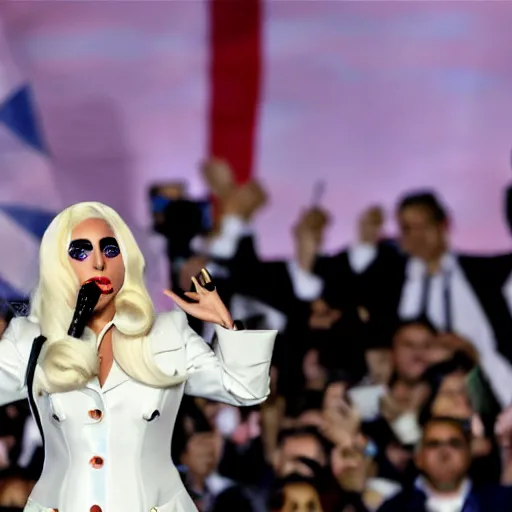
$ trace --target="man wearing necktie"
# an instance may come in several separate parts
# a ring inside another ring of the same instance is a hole
[[[391,318],[410,319],[425,317],[443,334],[443,341],[452,345],[453,349],[462,349],[471,343],[479,356],[479,362],[501,406],[512,404],[512,254],[492,256],[471,256],[458,253],[450,247],[448,214],[438,198],[431,191],[406,195],[399,203],[396,212],[400,233],[400,250],[381,240],[361,240],[335,256],[318,259],[314,273],[322,278],[324,285],[323,294],[329,296],[341,289],[347,294],[347,280],[342,281],[332,274],[333,263],[347,268],[334,274],[341,276],[351,275],[350,282],[356,296],[374,320]]]
[[[415,462],[420,474],[412,487],[404,489],[382,505],[377,512],[509,512],[512,506],[512,487],[496,484],[479,485],[470,479],[469,472],[472,459],[471,450],[471,435],[464,423],[452,418],[434,417],[428,420],[424,427],[421,439],[415,454]]]

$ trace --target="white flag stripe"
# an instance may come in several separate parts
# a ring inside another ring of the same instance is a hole
[[[37,268],[39,241],[33,236],[23,229],[5,214],[0,213],[0,230],[2,245],[0,252],[0,277],[21,293],[29,293],[36,282],[37,278]]]
[[[6,37],[3,23],[0,20],[0,104],[8,97],[23,83],[22,76],[18,68],[15,64],[10,46]]]
[[[28,146],[6,127],[0,124],[0,174],[2,182],[0,189],[0,204],[27,206],[38,208],[48,211],[55,211],[62,203],[58,191],[52,166],[47,156]]]

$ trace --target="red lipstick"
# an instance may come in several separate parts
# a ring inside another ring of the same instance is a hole
[[[107,277],[101,276],[96,276],[98,277],[93,277],[87,280],[84,284],[91,282],[95,282],[100,289],[103,295],[104,294],[110,294],[114,292],[113,287],[111,281]]]

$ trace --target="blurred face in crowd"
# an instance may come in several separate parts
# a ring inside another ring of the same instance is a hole
[[[340,483],[344,478],[346,474],[358,469],[363,463],[363,455],[361,450],[354,445],[349,445],[345,446],[336,446],[332,449],[330,458],[332,473]]]
[[[430,350],[432,346],[434,337],[432,333],[424,326],[420,324],[413,324],[402,327],[395,335],[393,351],[395,367],[399,377],[403,380],[413,382],[419,379],[428,367],[430,363]]]
[[[326,387],[323,398],[323,409],[339,409],[340,405],[344,400],[347,389],[347,383],[342,381],[337,381],[331,383]]]
[[[4,507],[14,507],[5,510],[22,510],[26,503],[30,495],[33,485],[28,481],[18,478],[11,478],[4,481],[2,486],[0,489],[0,498],[1,510]]]
[[[217,466],[221,455],[221,445],[219,437],[212,433],[206,431],[201,433],[194,433],[187,442],[186,448],[182,456],[182,463],[186,465],[190,473],[196,477],[201,478],[205,478],[211,474]]]
[[[321,512],[323,511],[318,493],[314,487],[308,483],[299,482],[287,484],[284,488],[284,504],[280,511],[281,512]]]
[[[365,354],[365,358],[369,374],[372,380],[375,384],[387,384],[392,374],[393,368],[393,356],[392,351],[386,348],[375,348],[373,349],[366,350]]]
[[[466,476],[471,462],[470,445],[459,427],[448,422],[432,422],[425,427],[422,443],[416,458],[416,464],[418,468],[436,491],[449,493],[457,491]]]
[[[462,419],[468,419],[473,413],[466,383],[466,375],[462,372],[454,372],[444,378],[432,406],[432,414],[439,416],[447,416]]]
[[[319,352],[315,349],[310,349],[305,355],[303,361],[303,374],[307,382],[312,384],[315,383],[320,383],[326,380],[326,371],[324,367],[320,364],[319,359]]]
[[[400,472],[405,471],[409,465],[412,460],[412,455],[411,451],[407,449],[398,442],[392,442],[387,445],[385,449],[385,453],[386,457],[391,464],[395,468]]]
[[[322,466],[326,465],[326,460],[323,448],[318,440],[312,435],[306,435],[295,436],[286,438],[277,449],[274,456],[274,471],[278,477],[284,477],[290,474],[295,473],[305,476],[311,476],[311,469],[297,459],[303,457],[307,458],[316,462]]]
[[[446,251],[447,226],[447,222],[439,222],[434,219],[429,209],[423,206],[408,206],[399,212],[397,218],[400,227],[401,243],[402,249],[411,256],[419,258],[425,261],[431,261],[440,257]]]
[[[367,479],[372,469],[372,462],[371,458],[366,457],[364,453],[364,438],[359,441],[345,446],[335,446],[331,452],[331,469],[333,474],[340,485],[344,490],[349,491],[359,492],[363,490]]]

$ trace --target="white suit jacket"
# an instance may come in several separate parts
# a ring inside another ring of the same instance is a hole
[[[36,396],[36,402],[41,418],[45,441],[45,461],[42,475],[33,490],[25,511],[94,512],[191,512],[196,510],[170,457],[171,438],[178,409],[184,393],[236,405],[255,405],[265,400],[269,393],[269,369],[276,331],[232,331],[217,327],[218,342],[213,350],[189,327],[186,316],[181,310],[158,315],[149,336],[153,354],[159,367],[168,374],[187,372],[188,379],[182,384],[166,389],[153,388],[134,381],[115,363],[102,389],[97,378],[91,381],[81,390]],[[0,342],[0,405],[26,398],[25,374],[32,343],[40,333],[39,326],[25,318],[15,318]],[[97,336],[99,344],[109,325]]]

